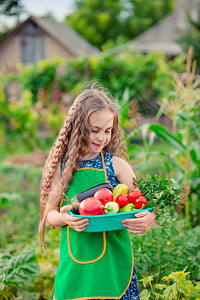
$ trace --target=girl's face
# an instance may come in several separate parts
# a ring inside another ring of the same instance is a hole
[[[109,110],[105,109],[102,110],[97,112],[92,113],[89,118],[90,131],[89,136],[89,140],[88,151],[86,155],[85,154],[84,159],[91,159],[97,156],[104,147],[110,142],[113,125],[114,117],[113,113]]]

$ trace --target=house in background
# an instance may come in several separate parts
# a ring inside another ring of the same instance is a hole
[[[73,29],[67,25],[59,23],[51,19],[31,16],[20,24],[6,35],[0,42],[0,70],[3,66],[7,69],[14,71],[17,63],[34,63],[42,59],[50,59],[56,57],[62,57],[66,59],[83,55],[97,55],[101,52],[92,45]]]
[[[177,0],[175,9],[150,28],[128,43],[128,47],[131,49],[136,49],[145,54],[152,51],[161,51],[170,58],[172,58],[182,53],[181,46],[176,42],[179,34],[185,30],[187,26],[187,12],[189,11],[191,16],[194,20],[198,18],[198,4],[200,4],[200,0]]]

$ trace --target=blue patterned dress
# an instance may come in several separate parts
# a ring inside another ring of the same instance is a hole
[[[112,162],[113,155],[107,152],[103,152],[104,159],[106,171],[107,173],[107,179],[108,181],[113,187],[114,188],[120,183],[117,178],[115,174]],[[139,300],[139,292],[137,276],[135,265],[134,264],[133,275],[130,285],[126,291],[126,292],[121,298],[121,300]],[[78,168],[90,167],[92,168],[101,169],[103,168],[101,154],[98,155],[98,156],[92,159],[88,160],[82,160],[82,161],[78,166]],[[61,173],[62,173],[65,167],[65,163],[66,163],[65,159],[61,159]],[[103,299],[101,300],[105,300],[107,299]]]

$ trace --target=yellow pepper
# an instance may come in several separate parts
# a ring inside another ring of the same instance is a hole
[[[124,183],[123,184],[119,184],[115,187],[113,191],[114,201],[115,201],[117,197],[121,194],[127,194],[129,190],[128,186]]]

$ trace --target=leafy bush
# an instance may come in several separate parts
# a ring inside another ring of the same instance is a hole
[[[1,150],[3,153],[3,147],[5,148],[4,152],[8,153],[9,152],[22,147],[29,151],[39,148],[44,149],[48,147],[49,150],[49,144],[52,144],[60,128],[60,126],[66,115],[67,109],[58,103],[47,101],[42,100],[35,103],[28,99],[26,94],[24,94],[20,101],[10,101],[10,99],[6,97],[6,85],[1,81],[0,88],[0,134]]]
[[[200,227],[191,228],[190,224],[184,220],[174,221],[170,227],[157,227],[153,228],[144,235],[132,235],[133,247],[135,258],[135,262],[139,279],[140,279],[154,273],[154,282],[159,283],[162,277],[176,271],[187,270],[190,274],[192,280],[200,280],[200,259],[199,252],[200,242],[198,237],[200,233]]]
[[[20,287],[29,285],[31,281],[39,276],[39,268],[34,250],[30,248],[25,248],[21,253],[7,254],[9,253],[3,254],[0,258],[0,279],[1,285],[0,294],[6,299],[12,295],[13,291],[13,286]]]
[[[135,52],[131,52],[126,49],[122,51],[117,49],[105,52],[95,57],[81,57],[70,60],[66,62],[57,59],[49,61],[41,61],[31,66],[18,65],[18,74],[0,75],[0,102],[1,106],[0,113],[0,140],[6,147],[5,152],[12,150],[21,145],[25,145],[28,150],[32,150],[37,146],[44,149],[48,144],[52,144],[60,126],[66,114],[66,110],[60,101],[62,95],[66,93],[77,94],[85,83],[92,80],[98,81],[106,86],[117,99],[122,99],[126,87],[129,91],[129,102],[136,98],[141,112],[147,115],[156,113],[155,101],[166,94],[169,89],[173,89],[172,82],[172,77],[169,73],[170,70],[176,70],[181,71],[184,65],[180,57],[176,59],[172,62],[168,62],[164,55],[160,53],[150,53],[145,55]],[[9,93],[9,87],[14,81],[18,87],[18,99],[13,102]]]
[[[153,286],[151,282],[153,280],[153,276],[149,276],[146,278],[141,279],[145,288],[140,294],[140,300],[161,299],[170,300],[175,299],[179,300],[180,299],[198,299],[196,298],[197,296],[199,300],[200,294],[200,285],[199,283],[194,285],[190,280],[186,278],[189,273],[190,272],[184,273],[186,272],[172,272],[169,276],[165,276],[161,279],[167,281],[168,284],[164,283],[156,284]],[[147,285],[149,285],[150,289],[146,289]],[[160,290],[159,292],[157,291]]]
[[[146,55],[143,55],[137,52],[131,52],[127,50],[119,51],[110,50],[96,57],[89,57],[87,58],[83,57],[70,60],[66,65],[66,74],[59,80],[59,87],[75,93],[79,90],[81,85],[88,81],[97,81],[108,87],[112,94],[119,98],[121,98],[126,87],[129,88],[130,99],[136,98],[142,111],[144,111],[144,104],[149,102],[158,97],[164,96],[168,89],[172,88],[171,81],[171,75],[169,75],[168,71],[175,68],[180,70],[180,64],[183,66],[183,62],[179,58],[179,63],[170,65],[164,55],[160,53],[150,53]],[[148,113],[152,113],[150,105]]]
[[[52,61],[44,60],[40,61],[37,63],[27,67],[20,67],[19,79],[20,85],[22,90],[28,90],[31,92],[32,96],[32,102],[34,105],[37,101],[39,96],[38,93],[40,89],[44,89],[47,99],[47,101],[51,99],[53,84],[56,79],[57,69],[57,68],[61,62],[62,61],[57,59]]]

